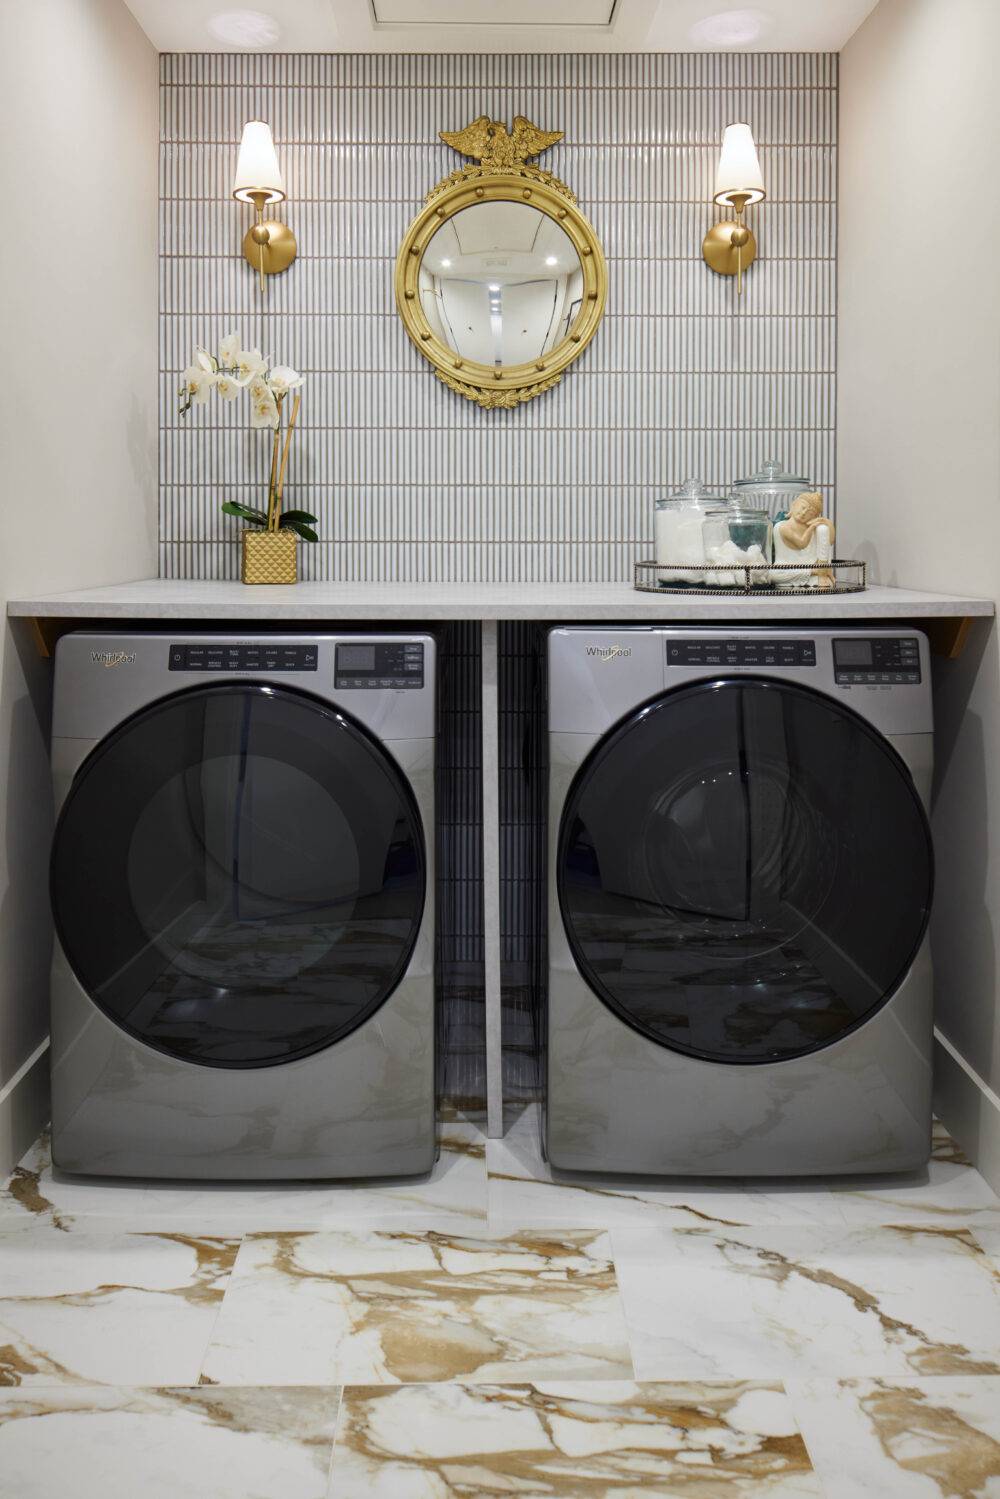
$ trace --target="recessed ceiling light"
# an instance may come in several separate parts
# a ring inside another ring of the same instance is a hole
[[[207,22],[207,30],[217,40],[227,45],[245,49],[262,49],[274,45],[280,38],[280,25],[272,16],[258,11],[244,10],[231,10],[214,15]]]
[[[774,18],[770,13],[756,8],[744,8],[725,11],[711,15],[694,24],[690,30],[691,40],[704,45],[722,47],[737,47],[751,44],[759,40],[774,24]]]
[[[446,269],[450,268],[452,263],[450,259],[444,258],[441,262],[441,268]]]
[[[558,264],[557,257],[553,256],[547,256],[545,263],[548,266],[554,266]]]

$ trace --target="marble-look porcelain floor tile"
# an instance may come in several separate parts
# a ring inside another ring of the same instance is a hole
[[[845,1222],[949,1226],[1000,1225],[1000,1198],[968,1160],[940,1122],[935,1121],[931,1158],[925,1171],[903,1176],[832,1181],[832,1196]]]
[[[0,1493],[15,1499],[50,1499],[69,1494],[75,1499],[268,1499],[325,1499],[339,1398],[337,1389],[128,1389],[105,1387],[0,1391]]]
[[[452,1499],[517,1494],[529,1499],[608,1499],[642,1495],[708,1499],[745,1495],[758,1499],[819,1499],[821,1491],[786,1397],[780,1387],[759,1383],[669,1385],[623,1382],[552,1382],[506,1385],[437,1384],[390,1388],[345,1389],[331,1474],[330,1499]]]
[[[554,1172],[541,1155],[539,1108],[531,1105],[514,1121],[504,1138],[486,1142],[490,1222],[492,1229],[538,1226],[614,1227],[618,1225],[721,1226],[842,1222],[842,1216],[828,1184],[813,1181],[792,1184],[776,1183],[768,1191],[736,1178],[670,1178],[581,1175]]]
[[[450,1380],[499,1381],[565,1377],[578,1379],[632,1377],[628,1340],[606,1234],[588,1232],[478,1239],[440,1233],[361,1232],[254,1235],[244,1241],[204,1365],[203,1379],[220,1384],[387,1383]]]
[[[64,1230],[106,1232],[114,1229],[181,1230],[209,1234],[298,1229],[393,1225],[453,1228],[474,1231],[486,1222],[487,1199],[484,1135],[476,1122],[454,1117],[439,1125],[440,1156],[428,1178],[340,1183],[193,1184],[71,1179],[53,1174],[48,1143],[44,1138],[29,1151],[0,1194],[0,1234],[44,1220]]]
[[[1000,1279],[1000,1223],[977,1221],[973,1225],[972,1233],[977,1242],[982,1248],[993,1265]]]
[[[833,1499],[997,1499],[1000,1494],[1000,1379],[987,1377],[917,1377],[903,1381],[802,1379],[787,1382],[792,1405],[817,1471]]]
[[[75,1236],[45,1224],[0,1238],[0,1386],[100,1383],[128,1385],[196,1384],[209,1337],[222,1304],[224,1288],[236,1257],[239,1240],[145,1233]]]
[[[970,1232],[959,1228],[842,1227],[724,1230],[614,1230],[613,1239],[616,1265],[638,1378],[781,1377],[805,1374],[900,1377],[912,1374],[1000,1374],[1000,1279]]]

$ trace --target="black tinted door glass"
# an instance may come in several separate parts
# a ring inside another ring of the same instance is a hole
[[[602,740],[572,786],[561,826],[557,881],[565,925],[577,966],[596,993],[624,1020],[647,1036],[682,1052],[717,1061],[748,1063],[795,1057],[835,1041],[870,1016],[899,986],[925,933],[932,893],[932,852],[927,821],[910,776],[892,748],[855,714],[809,689],[744,679],[679,689],[639,711]]]
[[[421,920],[425,888],[423,844],[416,805],[400,772],[373,739],[349,718],[304,693],[267,686],[233,684],[201,688],[171,697],[138,714],[95,750],[75,779],[56,829],[51,874],[53,909],[65,955],[88,993],[119,1025],[151,1046],[187,1061],[220,1066],[260,1066],[306,1056],[349,1034],[389,996],[407,966]]]

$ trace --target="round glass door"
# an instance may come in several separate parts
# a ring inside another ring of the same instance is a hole
[[[730,1063],[771,1062],[803,1055],[848,1035],[888,1000],[906,975],[926,930],[932,894],[933,862],[928,822],[909,773],[890,745],[854,713],[811,689],[743,678],[679,689],[637,711],[601,740],[572,785],[560,828],[558,886],[564,924],[578,968],[593,990],[621,1019],[652,1040],[696,1057]]]
[[[57,930],[69,964],[92,999],[124,1030],[162,1052],[196,1063],[234,1068],[269,1065],[311,1055],[351,1033],[389,997],[404,972],[417,937],[425,896],[425,856],[418,812],[405,778],[376,741],[343,713],[296,690],[254,684],[218,684],[175,695],[142,711],[102,742],[80,769],[59,817],[52,856],[51,893]]]

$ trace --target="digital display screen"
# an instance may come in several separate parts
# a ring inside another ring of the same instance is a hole
[[[339,645],[337,651],[337,670],[352,671],[370,673],[374,671],[376,656],[374,644],[364,645]]]
[[[871,640],[836,640],[834,646],[835,662],[837,666],[852,667],[871,667],[873,663],[873,652]]]

